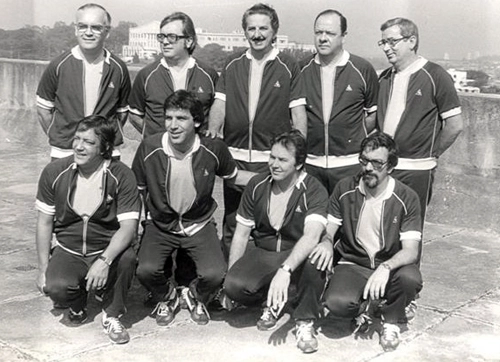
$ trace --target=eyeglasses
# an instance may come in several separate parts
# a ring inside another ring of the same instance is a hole
[[[390,46],[391,48],[395,46],[402,40],[404,40],[410,38],[409,36],[405,36],[407,37],[403,37],[396,39],[392,38],[384,39],[381,40],[377,43],[379,47],[384,47],[386,44]]]
[[[99,25],[91,25],[80,23],[76,24],[76,26],[77,32],[83,33],[87,32],[88,28],[94,34],[98,35],[103,33],[105,31],[110,29],[110,27],[109,26]]]
[[[383,162],[379,160],[375,160],[369,159],[363,156],[360,156],[359,159],[359,163],[363,166],[367,166],[370,162],[374,170],[380,171],[381,170],[387,165],[388,161]]]
[[[184,39],[189,38],[189,36],[179,35],[171,33],[167,34],[160,33],[158,34],[157,35],[157,39],[159,42],[163,42],[165,39],[166,38],[167,39],[169,43],[175,43],[180,39]]]

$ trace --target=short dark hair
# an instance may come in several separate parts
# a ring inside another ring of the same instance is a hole
[[[195,27],[193,22],[191,18],[186,14],[182,12],[174,12],[163,19],[160,25],[160,29],[167,24],[174,21],[179,20],[183,23],[183,35],[188,37],[192,39],[192,43],[190,47],[186,49],[190,55],[194,52],[197,44],[197,37]]]
[[[392,137],[385,133],[381,132],[375,132],[367,137],[362,141],[361,146],[360,154],[366,150],[375,150],[382,147],[388,149],[388,164],[389,168],[393,168],[397,166],[398,160],[399,150],[395,142]]]
[[[342,35],[346,34],[347,28],[347,21],[343,14],[336,10],[331,9],[327,9],[319,13],[316,18],[314,22],[314,26],[316,25],[317,21],[321,16],[326,15],[335,15],[339,16],[340,20],[340,26]]]
[[[186,91],[181,89],[176,91],[169,96],[166,100],[164,104],[164,113],[171,109],[175,109],[188,110],[193,118],[193,121],[199,123],[201,126],[196,128],[197,132],[200,129],[204,122],[205,116],[202,102],[198,98],[193,92]]]
[[[271,26],[276,36],[279,28],[279,19],[276,11],[270,5],[259,3],[254,5],[250,8],[245,11],[242,18],[242,27],[244,31],[247,26],[247,21],[248,17],[255,14],[259,14],[268,16],[271,20]]]
[[[87,9],[96,8],[100,9],[105,13],[107,22],[108,23],[107,26],[110,26],[111,24],[112,19],[111,16],[107,10],[102,6],[98,4],[92,3],[87,3],[78,8],[77,11],[82,11]]]
[[[97,115],[91,115],[80,120],[77,126],[76,132],[84,132],[90,129],[93,129],[100,142],[100,151],[104,159],[111,159],[115,141],[116,135],[116,123],[105,117]]]
[[[306,141],[304,137],[300,131],[294,129],[276,136],[271,140],[271,147],[278,143],[290,151],[292,146],[295,150],[295,157],[296,165],[299,165],[301,170],[304,166],[307,155]]]
[[[388,20],[382,24],[380,30],[383,31],[393,26],[398,26],[400,29],[401,36],[406,37],[416,36],[416,43],[414,51],[417,52],[419,45],[419,34],[417,25],[411,20],[404,18],[399,17]]]

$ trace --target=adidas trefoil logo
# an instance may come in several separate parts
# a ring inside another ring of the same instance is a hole
[[[275,88],[281,88],[281,86],[279,82],[280,81],[276,81],[276,83],[274,85]]]

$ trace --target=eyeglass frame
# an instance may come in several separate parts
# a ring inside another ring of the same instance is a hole
[[[76,30],[81,33],[85,33],[86,31],[90,29],[91,33],[97,35],[101,35],[104,31],[108,31],[112,27],[105,25],[96,25],[80,23],[76,23],[78,24],[75,24]]]
[[[411,38],[411,36],[406,36],[396,39],[392,38],[379,40],[377,43],[379,47],[383,47],[387,44],[388,46],[392,48],[396,46],[400,41],[405,40]]]
[[[385,168],[388,164],[389,160],[382,162],[379,160],[377,160],[369,159],[362,155],[361,154],[358,158],[358,162],[364,167],[368,165],[370,162],[374,170],[379,171],[380,171]]]
[[[174,33],[165,34],[163,33],[157,33],[156,36],[158,42],[163,43],[165,39],[167,39],[169,43],[176,43],[180,40],[178,39],[186,39],[190,38],[190,36],[174,34]]]

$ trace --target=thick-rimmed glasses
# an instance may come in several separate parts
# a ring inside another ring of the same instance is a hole
[[[103,33],[105,31],[109,30],[110,26],[98,25],[91,25],[80,23],[76,24],[76,26],[77,32],[83,33],[87,32],[88,28],[94,34],[99,35]]]
[[[157,40],[160,42],[164,42],[165,39],[167,39],[169,43],[175,43],[180,39],[184,39],[189,38],[189,36],[179,35],[171,33],[167,34],[166,34],[161,33],[157,34]]]
[[[393,38],[383,39],[379,41],[377,43],[379,47],[383,47],[387,44],[388,45],[392,48],[396,46],[400,41],[410,38],[410,37],[406,36],[408,37],[403,37],[395,39]]]
[[[384,161],[369,159],[363,156],[359,156],[359,163],[363,166],[367,166],[370,162],[374,170],[379,171],[383,169],[388,163],[388,161],[382,162]]]

